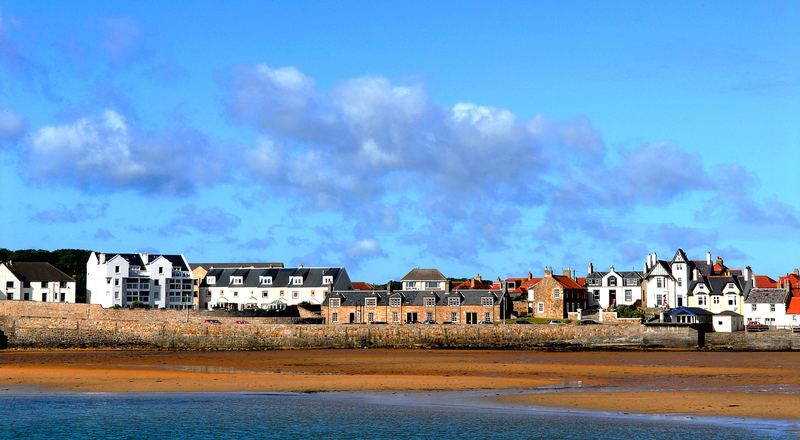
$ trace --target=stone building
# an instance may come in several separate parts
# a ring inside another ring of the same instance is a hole
[[[401,291],[390,291],[335,290],[328,295],[322,306],[322,315],[327,324],[364,323],[380,323],[397,325],[420,323],[437,323],[468,324],[489,323],[507,318],[510,313],[511,303],[507,292],[500,290],[476,289],[465,289],[448,292],[435,290]]]
[[[557,319],[567,318],[569,312],[575,312],[579,309],[585,310],[588,305],[588,290],[576,282],[571,276],[571,270],[565,269],[562,275],[554,275],[551,267],[546,267],[544,271],[544,277],[528,291],[529,302],[533,305],[533,317],[539,317]]]

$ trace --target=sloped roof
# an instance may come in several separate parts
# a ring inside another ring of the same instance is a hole
[[[553,278],[562,285],[562,287],[569,289],[580,289],[582,290],[586,288],[576,282],[576,281],[569,277],[561,275],[553,275]]]
[[[233,275],[243,277],[243,283],[235,285],[235,287],[284,287],[288,288],[297,287],[327,287],[323,283],[323,276],[332,276],[335,287],[339,284],[339,280],[345,273],[344,268],[276,268],[260,269],[238,268],[217,268],[209,270],[200,286],[226,287],[233,286],[230,279]],[[289,284],[292,276],[301,276],[304,282],[300,285]],[[263,285],[258,282],[262,276],[273,278],[271,285]],[[216,281],[212,284],[208,283],[209,277],[214,277]],[[340,287],[351,288],[349,280],[347,280],[348,285]]]
[[[704,309],[696,307],[680,307],[669,312],[669,315],[672,316],[679,314],[702,315],[713,315],[713,313]]]
[[[800,296],[794,296],[790,298],[789,304],[786,311],[786,314],[800,314]]]
[[[352,282],[352,286],[354,290],[358,290],[367,291],[374,290],[374,286],[372,284],[365,282]]]
[[[8,262],[3,264],[21,281],[32,282],[38,282],[42,281],[49,282],[74,282],[74,279],[49,263],[45,262]]]
[[[432,269],[414,268],[407,274],[402,278],[402,281],[428,281],[432,280],[439,281],[446,281],[447,278],[437,269],[433,268]]]
[[[448,298],[457,297],[460,299],[460,305],[481,305],[481,299],[485,297],[492,297],[496,303],[503,297],[504,293],[496,290],[480,289],[467,289],[449,292],[437,291],[394,291],[390,294],[385,290],[374,290],[370,291],[352,290],[336,290],[328,294],[327,298],[341,298],[341,306],[364,305],[364,298],[377,298],[377,305],[387,305],[390,297],[399,296],[403,305],[424,306],[424,298],[435,298],[436,305],[446,305],[448,302]]]
[[[769,288],[778,287],[778,282],[770,277],[765,275],[754,275],[756,282],[756,286],[760,288]]]
[[[216,268],[283,268],[284,264],[280,262],[243,262],[239,263],[233,262],[228,263],[190,263],[190,268],[193,270],[199,267],[202,267],[207,269]]]
[[[754,288],[749,291],[744,303],[767,303],[772,304],[785,303],[789,293],[786,289],[774,288]]]

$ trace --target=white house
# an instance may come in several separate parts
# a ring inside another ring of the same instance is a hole
[[[137,302],[155,308],[163,308],[184,309],[193,307],[193,276],[188,263],[183,255],[176,255],[140,253],[125,254],[119,253],[98,253],[92,252],[87,262],[87,302],[101,305],[106,308],[116,306],[129,307]]]
[[[50,264],[45,262],[9,262],[0,263],[0,299],[13,300],[26,300],[46,302],[76,303],[76,283],[74,279]]]
[[[703,277],[741,275],[741,271],[727,268],[721,257],[717,257],[716,263],[712,262],[712,252],[707,252],[705,260],[689,260],[682,249],[678,249],[671,260],[659,260],[656,253],[648,254],[644,267],[644,276],[645,306],[650,307],[672,308],[688,306],[689,284]]]
[[[712,320],[712,327],[715,332],[724,332],[729,333],[744,330],[744,317],[740,314],[730,311],[724,311],[713,315]]]
[[[402,278],[402,289],[410,291],[426,290],[441,291],[449,291],[447,279],[438,269],[426,269],[416,268],[412,270]]]
[[[800,325],[797,314],[787,314],[787,306],[791,297],[791,293],[787,283],[786,287],[766,288],[751,288],[747,294],[744,306],[744,315],[747,323],[756,322],[766,325],[781,327],[791,327]]]
[[[332,289],[341,290],[352,290],[352,284],[344,267],[334,268],[306,268],[301,266],[296,268],[213,268],[208,271],[200,286],[200,295],[204,296],[208,309],[226,308],[240,310],[249,308],[272,309],[282,309],[289,305],[296,305],[302,302],[321,304],[326,296]]]
[[[613,265],[608,272],[594,271],[593,263],[589,263],[588,269],[588,273],[585,280],[585,285],[590,294],[590,302],[589,306],[598,306],[603,309],[613,308],[619,305],[630,305],[642,300],[642,291],[643,273],[634,271],[625,271],[617,272]]]

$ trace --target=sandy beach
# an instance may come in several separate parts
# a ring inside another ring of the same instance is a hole
[[[509,403],[643,413],[688,414],[769,418],[800,419],[800,353],[646,352],[568,352],[404,350],[306,350],[251,352],[203,352],[64,350],[60,351],[8,351],[0,353],[0,386],[42,387],[62,391],[149,392],[282,391],[389,391],[550,388],[546,393],[539,390],[499,398]]]

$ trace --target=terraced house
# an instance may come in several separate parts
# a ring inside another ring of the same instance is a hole
[[[567,318],[569,313],[588,309],[588,290],[572,278],[571,269],[564,269],[563,275],[554,275],[551,267],[545,267],[543,278],[528,290],[528,301],[533,304],[532,316],[559,319]]]
[[[344,291],[335,290],[328,295],[322,308],[322,315],[327,324],[374,324],[381,323],[398,325],[419,323],[436,324],[469,324],[488,323],[508,318],[511,306],[507,292],[499,290],[477,289],[465,289],[448,292],[436,290],[394,291],[389,290],[373,291],[350,290]]]
[[[15,262],[9,261],[0,264],[0,299],[9,300],[26,300],[46,302],[76,303],[76,283],[74,279],[47,262]]]
[[[200,295],[206,298],[207,309],[223,309],[240,310],[257,308],[262,309],[280,309],[305,302],[318,305],[322,303],[328,293],[333,290],[352,290],[352,283],[344,267],[310,268],[302,267],[294,268],[254,268],[250,267],[232,268],[215,268],[208,270],[200,286]]]
[[[589,307],[598,306],[603,309],[615,308],[618,305],[632,305],[642,300],[642,286],[644,275],[642,272],[632,271],[623,271],[617,272],[612,264],[608,272],[595,271],[591,261],[588,266],[588,273],[585,279],[584,284],[590,293],[589,302]]]
[[[193,276],[188,263],[183,255],[175,254],[125,253],[98,253],[92,252],[87,262],[87,302],[108,307],[118,306],[129,307],[137,303],[156,308],[187,309],[194,308],[193,299]]]

